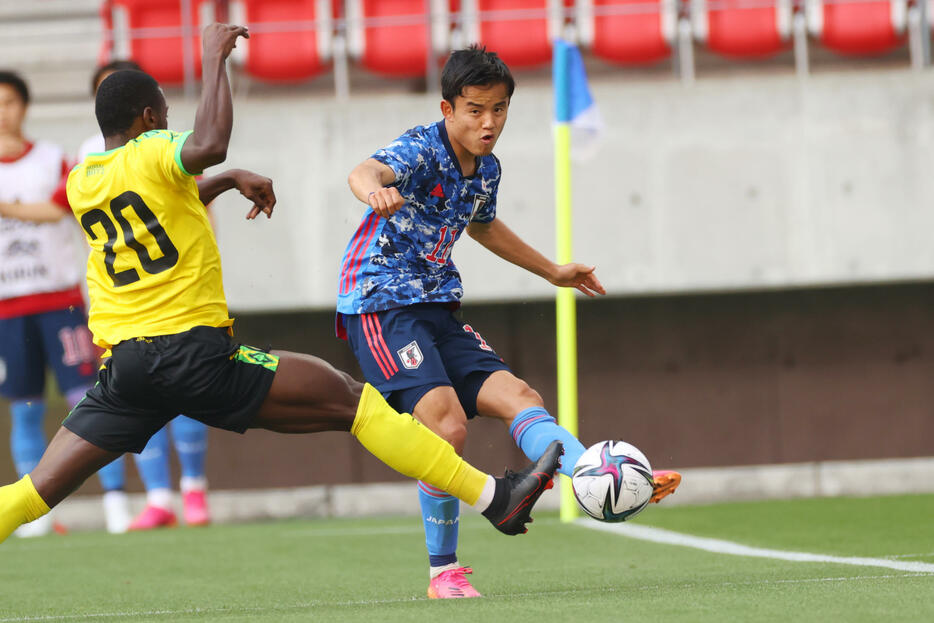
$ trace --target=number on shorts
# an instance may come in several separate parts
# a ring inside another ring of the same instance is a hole
[[[479,346],[481,350],[488,351],[492,352],[493,350],[485,341],[480,334],[473,329],[469,324],[463,325],[463,330],[474,335],[479,342]]]
[[[81,219],[82,226],[92,240],[96,240],[98,236],[93,230],[93,225],[100,224],[107,236],[107,241],[104,245],[106,269],[116,288],[139,281],[140,277],[137,269],[129,268],[116,273],[114,266],[117,254],[114,248],[118,238],[118,233],[114,221],[120,225],[126,245],[135,251],[143,270],[150,274],[157,274],[169,269],[177,263],[179,255],[177,249],[152,211],[137,193],[128,190],[112,200],[109,205],[113,220],[102,210],[98,208],[93,209],[84,214]],[[122,212],[130,206],[153,237],[162,253],[162,257],[152,259],[147,248],[136,239],[132,226]]]
[[[68,327],[64,327],[59,330],[58,336],[63,348],[63,354],[62,361],[65,366],[75,366],[95,359],[95,353],[93,347],[91,334],[87,327],[82,326],[78,326],[73,328]]]

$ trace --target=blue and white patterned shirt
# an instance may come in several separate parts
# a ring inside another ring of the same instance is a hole
[[[396,308],[418,303],[459,301],[463,294],[461,278],[451,258],[452,246],[472,221],[487,223],[495,219],[497,190],[501,174],[500,162],[494,155],[479,157],[474,176],[464,177],[447,135],[444,121],[430,125],[414,127],[371,157],[395,171],[395,185],[406,203],[388,219],[381,218],[368,207],[361,223],[346,248],[342,262],[337,307],[338,314],[361,314]]]

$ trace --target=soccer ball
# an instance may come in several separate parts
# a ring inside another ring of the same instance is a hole
[[[600,442],[587,449],[577,462],[573,470],[572,485],[576,499],[586,513],[596,519],[608,522],[626,521],[640,512],[648,505],[653,492],[653,483],[651,466],[643,453],[634,446],[626,442],[609,440]]]

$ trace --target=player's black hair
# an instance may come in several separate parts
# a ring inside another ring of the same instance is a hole
[[[121,70],[111,74],[101,84],[97,92],[95,103],[95,114],[102,133],[106,137],[115,135],[128,130],[136,118],[140,116],[146,107],[155,108],[160,105],[163,97],[159,86],[155,79],[142,71],[130,70]]]
[[[0,70],[0,84],[5,84],[11,86],[18,94],[23,101],[24,105],[28,105],[30,100],[30,96],[28,87],[25,81],[20,75],[15,72],[7,70]]]
[[[496,84],[504,84],[507,88],[507,96],[511,97],[515,88],[515,82],[509,68],[498,56],[495,52],[487,51],[485,47],[474,44],[468,48],[452,52],[441,72],[441,79],[442,97],[454,106],[454,99],[462,94],[465,87],[472,86],[490,86]]]
[[[131,70],[142,71],[142,69],[135,61],[129,60],[113,60],[96,68],[91,80],[91,93],[93,97],[96,92],[96,88],[103,75],[112,72],[124,70]]]

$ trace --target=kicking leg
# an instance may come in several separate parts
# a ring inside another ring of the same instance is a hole
[[[106,451],[86,441],[64,428],[60,428],[34,470],[16,483],[0,488],[0,542],[6,539],[18,526],[41,517],[79,487],[87,478],[118,457],[120,453]]]
[[[308,355],[280,352],[277,372],[271,388],[254,423],[255,427],[289,433],[306,433],[333,430],[349,430],[371,453],[398,472],[448,492],[476,507],[501,531],[511,535],[524,532],[530,509],[549,483],[560,461],[561,447],[557,444],[536,463],[521,472],[497,480],[474,468],[458,456],[454,448],[407,414],[401,414],[391,408],[373,386],[361,384],[321,359]]]
[[[564,444],[565,454],[559,471],[568,476],[572,475],[574,466],[585,450],[579,440],[566,429],[557,424],[556,419],[546,411],[541,396],[525,382],[506,370],[499,370],[490,374],[483,383],[477,396],[477,410],[480,415],[501,419],[509,426],[509,430],[518,447],[532,460],[537,460],[552,441],[557,440]]]
[[[509,425],[509,431],[516,443],[530,459],[535,460],[551,441],[558,440],[564,445],[565,453],[560,472],[568,476],[573,475],[573,468],[585,450],[584,446],[566,429],[557,424],[556,420],[545,410],[541,397],[524,382],[505,370],[492,372],[483,384],[477,398],[478,412],[482,415],[500,418]],[[670,470],[657,470],[653,472],[654,489],[651,501],[655,503],[674,492],[681,482],[681,474]]]

